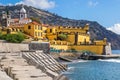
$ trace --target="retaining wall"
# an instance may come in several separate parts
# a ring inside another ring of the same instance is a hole
[[[29,44],[23,44],[11,43],[2,43],[4,42],[0,43],[0,52],[20,52],[22,50],[29,50],[28,45]]]

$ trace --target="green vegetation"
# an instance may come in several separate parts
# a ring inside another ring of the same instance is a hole
[[[58,39],[61,40],[66,40],[68,36],[66,35],[68,34],[64,34],[62,33],[58,35]]]
[[[22,33],[12,34],[6,34],[2,35],[0,32],[0,39],[5,40],[9,42],[16,43],[21,43],[25,38],[23,34]]]
[[[34,17],[29,18],[33,21],[40,23],[40,19],[35,17]]]

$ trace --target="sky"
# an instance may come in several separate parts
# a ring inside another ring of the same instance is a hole
[[[118,34],[120,34],[120,0],[0,0],[0,4],[3,5],[9,5],[24,4],[36,7],[36,8],[45,9],[43,10],[48,10],[48,11],[59,15],[64,17],[73,19],[82,20],[80,19],[85,20],[96,21],[102,25],[107,29],[112,31]]]

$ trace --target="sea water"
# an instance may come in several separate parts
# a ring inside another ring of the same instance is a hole
[[[65,75],[71,80],[120,80],[120,59],[107,59],[105,60],[81,60],[76,62],[70,63],[68,65],[68,71],[63,73]],[[120,51],[120,50],[118,51],[113,51],[114,54],[114,52],[117,53],[115,52],[119,53]]]

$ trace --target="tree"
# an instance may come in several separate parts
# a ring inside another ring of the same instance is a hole
[[[35,21],[39,23],[41,23],[39,18],[31,17],[30,19],[33,21]]]
[[[66,35],[68,34],[64,34],[62,33],[58,35],[58,39],[61,40],[66,40],[68,36]]]

